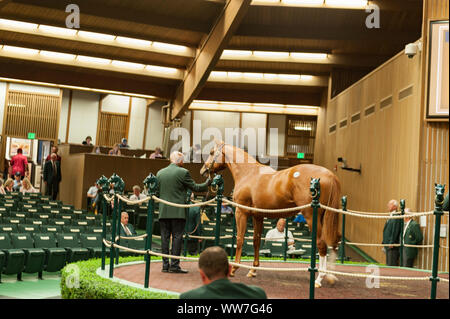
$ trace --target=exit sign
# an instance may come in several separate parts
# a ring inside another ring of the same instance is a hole
[[[35,139],[35,137],[36,133],[28,133],[28,139]]]
[[[305,154],[303,153],[297,153],[297,158],[300,159],[304,159],[305,158]]]

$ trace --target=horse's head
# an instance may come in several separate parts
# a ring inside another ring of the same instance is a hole
[[[210,154],[208,158],[200,171],[200,174],[204,176],[207,174],[210,175],[213,173],[217,172],[226,168],[225,163],[225,154],[224,149],[225,143],[223,142],[216,141],[216,145],[211,149]]]
[[[439,184],[435,183],[436,197],[436,201],[435,199],[436,204],[438,204],[442,205],[442,204],[444,200],[445,185],[441,184]]]

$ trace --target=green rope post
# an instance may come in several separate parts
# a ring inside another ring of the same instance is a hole
[[[316,249],[317,227],[317,220],[318,210],[320,207],[319,199],[320,197],[320,179],[311,178],[310,186],[310,190],[312,195],[312,203],[311,205],[313,209],[313,218],[311,227],[312,231],[311,255],[310,266],[308,270],[310,273],[310,299],[314,299],[315,287],[315,273],[318,271],[316,267]]]
[[[122,201],[118,200],[118,210],[117,217],[118,215],[117,222],[117,236],[119,236],[116,243],[119,245],[120,245],[120,234],[121,224],[122,206]],[[120,251],[117,247],[116,254],[115,264],[118,265],[119,263],[119,259]]]
[[[235,211],[235,206],[232,206],[233,215],[232,218],[232,232],[231,249],[231,255],[230,257],[232,261],[234,258],[234,248],[236,241],[236,228]]]
[[[342,219],[342,227],[341,248],[340,258],[341,260],[341,264],[343,264],[345,260],[345,232],[346,216],[347,215],[343,214]],[[344,195],[341,199],[342,205],[342,209],[343,211],[347,211],[347,197],[345,196]]]
[[[223,192],[224,190],[223,179],[221,175],[216,175],[213,180],[211,186],[217,190],[216,197],[217,204],[216,207],[216,216],[215,237],[215,246],[219,246],[220,242],[220,221],[221,211]]]
[[[107,206],[106,201],[103,196],[103,194],[107,193],[109,189],[108,179],[104,176],[102,175],[97,181],[96,183],[101,187],[101,191],[102,192],[98,191],[99,201],[97,209],[101,206],[102,208],[102,242],[101,265],[101,270],[105,270],[106,248],[106,247],[103,240],[106,240],[106,230],[107,210]]]
[[[114,262],[115,252],[115,248],[113,247],[113,243],[115,243],[116,232],[116,228],[117,208],[117,197],[114,197],[114,207],[112,215],[112,227],[111,238],[110,257],[110,261],[109,278],[113,278]]]
[[[152,242],[153,222],[154,206],[154,201],[153,196],[157,194],[158,184],[157,178],[151,172],[143,182],[146,187],[149,191],[148,195],[151,197],[148,203],[147,214],[147,218],[146,231],[147,235],[145,245],[145,251],[151,250]],[[146,261],[145,270],[145,274],[144,287],[149,288],[150,265],[151,261],[151,255],[147,253],[145,256],[145,263]]]
[[[432,277],[430,277],[431,285],[431,294],[430,299],[436,299],[437,282],[439,281],[438,274],[439,249],[440,243],[440,232],[441,218],[443,214],[443,210],[444,196],[445,185],[435,184],[436,197],[435,198],[435,207],[434,212],[435,218],[434,241],[433,254],[432,273]]]
[[[400,219],[400,239],[399,256],[400,266],[403,266],[403,259],[404,241],[404,219]],[[403,199],[400,200],[401,215],[403,216],[405,213],[405,200]]]
[[[185,208],[186,218],[185,234],[184,241],[184,252],[183,254],[186,258],[187,254],[187,246],[189,238],[190,227],[189,208]],[[187,190],[186,199],[185,203],[190,204],[191,202],[191,200],[192,190],[189,189]]]
[[[285,233],[284,250],[284,261],[288,260],[287,259],[288,242],[288,220],[286,217],[285,222],[286,220],[285,225]]]
[[[115,253],[115,249],[112,245],[115,243],[116,231],[116,222],[120,226],[120,217],[119,219],[119,223],[116,221],[118,209],[118,202],[117,198],[114,194],[119,194],[123,192],[125,185],[123,180],[119,176],[114,173],[108,181],[108,185],[113,185],[114,195],[114,204],[112,224],[111,244],[110,255],[110,262],[109,277],[113,279],[114,261]],[[120,231],[120,227],[119,229],[117,231]]]

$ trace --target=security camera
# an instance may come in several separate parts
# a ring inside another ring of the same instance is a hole
[[[421,42],[417,43],[410,43],[405,46],[405,55],[407,55],[410,59],[414,57],[422,48],[421,47]]]

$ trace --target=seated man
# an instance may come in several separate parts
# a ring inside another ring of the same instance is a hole
[[[242,283],[236,283],[232,282],[228,279],[231,269],[231,265],[229,265],[227,253],[221,247],[216,246],[205,249],[200,255],[199,262],[199,272],[204,286],[185,292],[180,295],[180,299],[267,299],[266,293],[260,287],[254,286],[249,286]]]
[[[87,194],[87,207],[89,211],[92,207],[95,200],[96,199],[99,187],[99,185],[95,183],[94,186],[91,186],[88,191]]]
[[[277,223],[276,228],[269,230],[266,235],[265,239],[266,243],[270,241],[283,242],[285,241],[285,231],[286,219],[282,218],[280,218]],[[294,250],[295,248],[294,243],[294,238],[291,232],[291,231],[288,230],[288,251],[290,250]]]
[[[120,236],[131,237],[131,236],[135,236],[137,235],[136,232],[131,224],[128,224],[129,217],[127,212],[122,212],[121,215],[121,219]]]
[[[140,200],[145,199],[148,197],[140,192],[142,191],[138,185],[134,185],[136,186],[133,186],[133,195],[130,196],[130,200]]]

